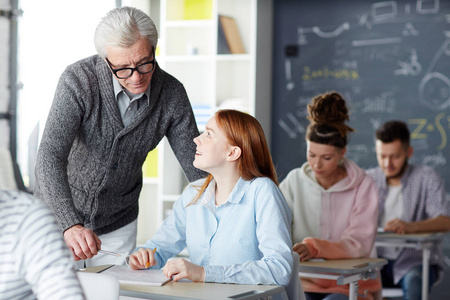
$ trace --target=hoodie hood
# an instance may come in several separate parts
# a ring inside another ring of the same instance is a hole
[[[365,171],[358,166],[352,161],[343,157],[343,164],[345,168],[347,173],[347,177],[340,181],[335,184],[326,191],[330,192],[341,192],[356,188],[361,183],[365,176]],[[315,176],[315,174],[308,162],[306,162],[301,166],[302,177],[306,180],[312,185],[315,185],[323,189],[319,184]]]

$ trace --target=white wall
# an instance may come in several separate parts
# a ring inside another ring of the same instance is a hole
[[[96,54],[93,39],[95,28],[103,16],[111,9],[115,7],[115,0],[46,0],[45,2],[33,0],[20,0],[19,5],[23,12],[23,16],[19,21],[19,28],[18,79],[23,85],[23,89],[19,91],[17,108],[18,114],[18,160],[25,183],[33,171],[32,167],[28,168],[28,140],[30,135],[38,122],[40,122],[40,130],[43,130],[59,77],[67,65],[85,57]]]

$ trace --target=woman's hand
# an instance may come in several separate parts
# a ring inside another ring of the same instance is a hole
[[[140,248],[140,249],[129,256],[129,265],[131,269],[135,270],[142,269],[146,269],[155,265],[156,265],[157,261],[155,260],[154,255],[155,250],[150,249]]]
[[[167,262],[163,269],[163,273],[168,277],[172,277],[173,281],[177,281],[183,278],[186,278],[196,282],[204,282],[205,278],[205,272],[203,267],[192,263],[184,259],[174,259]]]
[[[306,261],[312,258],[313,258],[308,249],[304,243],[296,243],[293,247],[293,251],[298,253],[300,257],[300,262]]]

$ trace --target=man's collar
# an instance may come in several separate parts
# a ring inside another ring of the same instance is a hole
[[[114,93],[116,100],[120,92],[125,92],[125,90],[121,84],[119,82],[116,77],[112,74],[111,73],[113,83]],[[147,97],[148,104],[149,106],[150,93],[151,87],[151,83],[150,83],[147,89],[143,94],[145,94]]]

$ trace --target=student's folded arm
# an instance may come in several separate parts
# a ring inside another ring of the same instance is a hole
[[[240,284],[273,284],[286,285],[289,283],[293,266],[292,246],[290,229],[291,223],[291,214],[284,198],[278,188],[273,189],[266,189],[262,188],[255,196],[256,214],[254,217],[257,223],[257,236],[259,244],[259,249],[264,256],[259,260],[250,261],[240,264],[225,266],[205,266],[205,282],[237,283]]]
[[[356,196],[357,197],[349,220],[349,225],[344,231],[340,240],[334,242],[322,239],[314,238],[305,238],[303,241],[313,257],[318,257],[328,259],[358,258],[363,257],[368,257],[373,247],[376,235],[378,212],[378,192],[373,180],[366,175],[366,177],[359,187]]]

